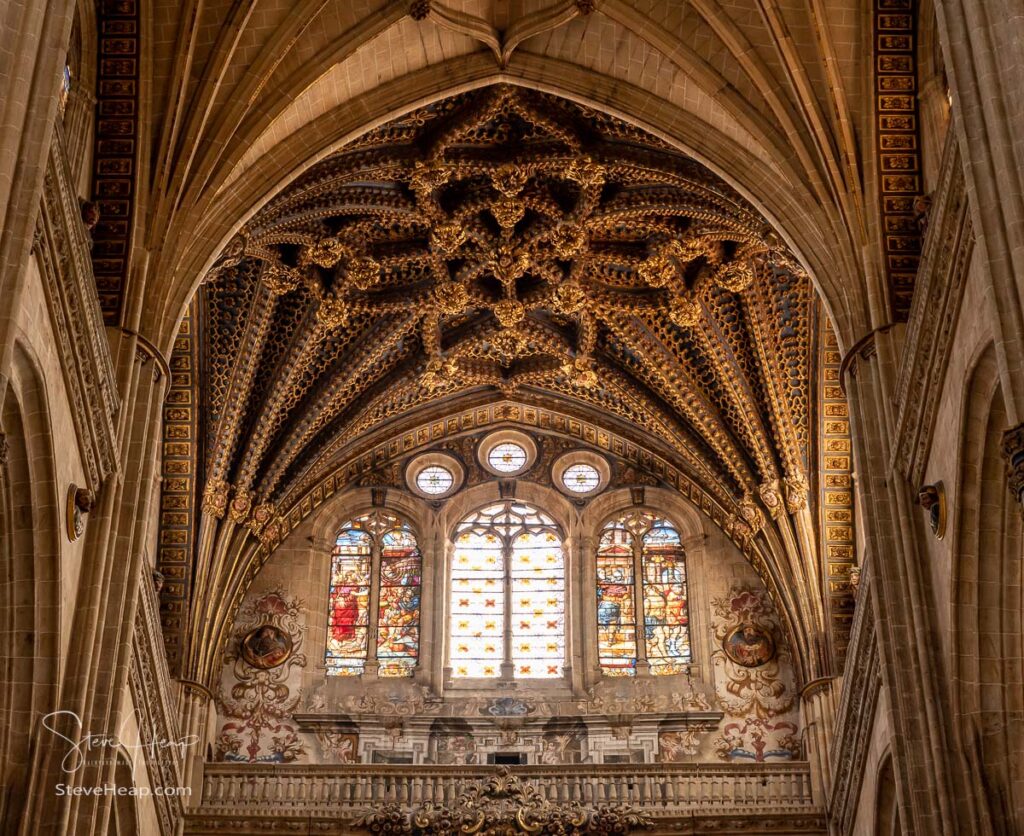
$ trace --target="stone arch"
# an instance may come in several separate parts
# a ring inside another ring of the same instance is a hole
[[[878,771],[876,779],[874,824],[873,832],[879,836],[899,836],[901,832],[899,811],[897,801],[897,791],[891,753],[887,753],[883,759]]]
[[[279,143],[274,152],[245,172],[231,187],[202,200],[190,222],[188,236],[182,239],[177,263],[161,265],[169,277],[159,293],[149,293],[145,299],[143,332],[167,350],[171,344],[187,305],[209,269],[239,228],[276,194],[308,168],[366,132],[415,109],[465,91],[502,83],[522,86],[558,96],[610,114],[638,126],[702,163],[750,201],[789,244],[806,268],[834,324],[841,347],[852,343],[867,327],[868,313],[860,285],[839,277],[859,274],[859,266],[833,234],[833,222],[810,193],[779,175],[779,171],[725,135],[701,125],[684,110],[666,101],[653,102],[649,92],[619,80],[609,85],[597,84],[594,71],[537,56],[513,69],[497,70],[490,59],[470,55],[390,81],[320,116]]]
[[[0,419],[7,454],[0,470],[0,607],[4,622],[0,635],[0,681],[7,684],[0,692],[0,774],[6,802],[1,830],[17,821],[26,802],[27,782],[34,734],[39,733],[41,716],[56,710],[61,661],[60,558],[60,507],[51,431],[48,423],[49,407],[40,370],[24,346],[17,342],[14,347],[11,377],[5,394]]]
[[[967,383],[962,430],[963,444],[959,476],[956,538],[953,545],[951,673],[954,716],[959,718],[957,730],[972,779],[970,787],[960,787],[961,805],[979,811],[974,821],[985,821],[994,833],[1016,833],[1024,823],[1024,771],[1018,755],[1024,746],[1024,694],[1020,686],[1024,664],[1024,637],[1021,586],[1022,528],[1019,509],[1008,491],[1000,449],[1002,434],[1008,424],[1007,410],[1002,391],[994,348],[991,343],[979,358]]]

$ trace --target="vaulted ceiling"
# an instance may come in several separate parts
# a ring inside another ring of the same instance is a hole
[[[184,440],[165,447],[165,485],[166,547],[179,561],[165,590],[188,590],[164,609],[169,633],[191,631],[192,654],[212,658],[219,630],[252,573],[276,514],[293,512],[342,467],[386,437],[445,414],[503,400],[550,409],[601,425],[671,462],[715,521],[754,540],[809,659],[828,626],[817,475],[821,450],[816,395],[827,390],[839,415],[838,354],[806,266],[847,344],[886,315],[883,270],[864,270],[863,254],[874,233],[865,207],[859,98],[869,66],[865,24],[842,0],[661,2],[544,0],[305,0],[293,5],[188,0],[156,5],[151,75],[167,98],[153,103],[141,201],[148,279],[128,284],[123,309],[155,343],[174,352],[172,390],[165,411],[169,439],[197,438],[201,465],[192,473]],[[190,491],[208,510],[193,533],[186,508]],[[817,340],[831,339],[827,369]]]
[[[810,410],[812,294],[809,281],[768,224],[736,193],[707,169],[625,123],[557,98],[505,85],[446,99],[379,128],[313,168],[251,219],[215,266],[204,289],[208,471],[211,492],[227,487],[247,504],[277,503],[298,484],[308,484],[361,436],[388,421],[472,394],[539,400],[556,397],[581,414],[600,413],[609,423],[641,432],[727,507],[782,481],[793,492],[806,491]]]
[[[317,491],[371,478],[346,466],[374,445],[466,410],[506,401],[556,412],[627,440],[667,463],[680,477],[658,483],[683,491],[755,560],[804,636],[821,634],[825,608],[819,594],[813,487],[820,308],[809,279],[774,230],[750,204],[707,168],[626,122],[555,96],[504,84],[445,98],[375,129],[309,169],[245,223],[209,271],[171,364],[174,369],[197,369],[188,392],[172,391],[166,416],[174,438],[186,438],[180,403],[199,403],[195,428],[203,522],[195,546],[193,627],[201,633],[224,613]],[[190,594],[176,579],[168,584],[165,597]],[[196,637],[194,647],[208,658],[212,639]],[[187,525],[187,516],[168,510],[170,521]],[[169,604],[170,625],[185,603]],[[180,525],[169,542],[183,543]],[[165,480],[165,493],[182,482]]]
[[[138,303],[154,339],[167,346],[194,286],[236,227],[308,166],[378,123],[459,90],[505,81],[562,94],[649,127],[678,147],[685,147],[752,196],[800,255],[826,293],[841,336],[861,329],[869,316],[861,255],[871,222],[865,220],[859,132],[868,128],[856,115],[870,52],[867,15],[853,14],[844,0],[780,4],[770,0],[701,0],[673,3],[626,0],[457,0],[307,0],[294,4],[191,0],[156,3],[152,69],[155,88],[166,96],[153,102],[150,151],[143,159],[151,185],[146,196],[146,245],[154,254],[148,269],[160,278]]]

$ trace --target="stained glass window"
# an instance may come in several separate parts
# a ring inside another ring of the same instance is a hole
[[[597,556],[597,613],[599,656],[601,667],[606,675],[621,676],[634,674],[636,662],[636,626],[634,592],[634,537],[617,521],[606,526],[602,534]]]
[[[583,494],[593,492],[600,484],[600,473],[591,465],[583,463],[577,463],[566,468],[561,477],[564,486],[572,492]]]
[[[635,676],[638,658],[646,660],[652,675],[668,675],[682,672],[691,660],[688,620],[685,557],[678,531],[670,522],[647,513],[631,512],[605,525],[597,552],[597,611],[599,658],[603,672],[610,676]],[[638,636],[637,624],[644,625]]]
[[[328,675],[361,675],[369,657],[379,662],[378,674],[382,676],[410,676],[418,658],[420,609],[421,557],[416,540],[410,529],[392,515],[376,512],[351,521],[342,527],[333,549],[329,598],[329,618],[325,662]],[[371,625],[369,615],[374,597],[377,601],[377,620]],[[370,586],[376,576],[376,587]]]
[[[503,675],[503,667],[514,678],[554,678],[562,676],[565,654],[565,585],[561,535],[551,519],[531,506],[515,502],[502,502],[482,509],[463,521],[457,528],[451,575],[449,661],[454,678],[495,678]]]
[[[449,491],[453,485],[454,479],[453,474],[446,468],[436,465],[432,465],[423,469],[416,477],[416,485],[422,492],[432,495],[440,495]]]
[[[526,450],[518,444],[510,442],[504,442],[497,445],[488,452],[487,459],[492,468],[503,473],[514,473],[520,470],[525,466],[527,459]]]

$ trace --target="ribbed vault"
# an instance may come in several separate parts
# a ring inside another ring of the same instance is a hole
[[[814,449],[814,343],[820,312],[809,279],[770,225],[739,194],[701,165],[625,122],[554,96],[499,84],[449,98],[379,127],[308,170],[247,222],[210,271],[198,299],[204,514],[197,544],[191,666],[203,666],[245,581],[288,530],[295,510],[317,485],[355,477],[348,464],[381,439],[468,408],[507,400],[548,409],[632,439],[668,464],[705,510],[751,556],[788,613],[807,677],[828,666],[809,471]]]

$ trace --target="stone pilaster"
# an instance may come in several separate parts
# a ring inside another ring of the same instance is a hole
[[[825,677],[811,681],[801,691],[801,717],[807,758],[811,766],[812,793],[816,803],[826,807],[832,791],[831,753],[836,718],[836,691],[833,677]]]
[[[181,734],[183,739],[195,742],[185,750],[182,766],[182,785],[191,788],[191,795],[182,798],[186,806],[198,804],[202,796],[203,768],[207,747],[215,735],[214,720],[216,715],[213,696],[210,690],[198,682],[183,679],[178,682],[180,687],[178,701]]]

